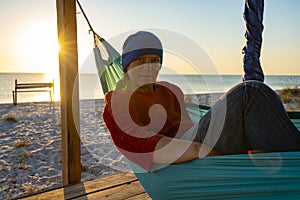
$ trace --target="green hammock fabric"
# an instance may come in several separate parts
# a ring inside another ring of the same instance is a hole
[[[94,52],[97,69],[101,84],[102,88],[104,94],[110,91],[115,89],[117,83],[123,75],[123,72],[122,67],[120,61],[120,55],[108,42],[96,35],[94,43],[95,43]]]

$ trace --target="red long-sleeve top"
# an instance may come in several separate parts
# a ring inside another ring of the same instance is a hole
[[[193,124],[186,110],[184,100],[184,96],[180,88],[168,82],[161,82],[155,84],[152,92],[137,89],[134,93],[121,91],[108,92],[105,96],[105,106],[103,116],[105,122],[114,143],[121,152],[131,161],[139,165],[150,172],[153,154],[156,145],[161,138],[165,136],[173,138],[180,138],[186,130],[190,128]]]

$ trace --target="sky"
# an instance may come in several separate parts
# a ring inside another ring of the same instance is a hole
[[[163,44],[166,48],[164,63],[168,69],[173,69],[177,72],[186,74],[197,73],[194,69],[197,64],[197,60],[209,60],[210,64],[207,64],[206,68],[213,66],[218,74],[242,74],[242,57],[241,50],[245,43],[244,35],[245,27],[243,18],[244,0],[154,0],[150,1],[134,0],[80,0],[83,7],[95,31],[114,45],[117,50],[121,49],[122,43],[128,34],[141,30],[150,30],[159,34]],[[0,25],[1,29],[0,46],[0,72],[41,72],[53,74],[58,72],[58,57],[59,45],[57,39],[57,33],[56,0],[0,0]],[[300,75],[300,36],[300,15],[299,11],[300,5],[300,0],[265,0],[263,43],[261,55],[261,63],[266,75]],[[83,68],[91,57],[93,46],[93,38],[88,32],[89,28],[79,9],[77,14],[79,66]]]

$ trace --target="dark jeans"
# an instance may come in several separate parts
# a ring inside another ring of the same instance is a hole
[[[246,41],[246,45],[243,49],[244,56],[243,61],[244,65],[243,66],[245,73],[243,79],[246,80],[253,80],[264,81],[264,74],[260,62],[260,58],[262,42],[262,34],[264,26],[263,25],[264,0],[245,0],[244,18],[246,27],[245,37]]]
[[[207,144],[223,154],[234,154],[245,153],[249,150],[261,150],[265,152],[296,151],[300,151],[300,133],[290,120],[278,95],[271,89],[263,83],[256,81],[246,81],[236,86],[232,89],[220,100],[214,105],[211,109],[199,122],[199,127],[195,141]]]

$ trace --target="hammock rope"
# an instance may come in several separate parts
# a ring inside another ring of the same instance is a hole
[[[99,37],[100,39],[100,37],[94,30],[88,18],[81,5],[79,1],[77,0],[76,1],[85,19],[88,24],[89,28],[90,28],[89,33],[92,32],[94,36],[94,38]],[[96,46],[96,42],[94,39],[94,43]]]
[[[90,22],[81,5],[78,0],[76,0],[77,3],[84,17],[88,24],[89,28],[90,28],[89,33],[91,32],[93,33],[94,43],[94,48],[93,48],[96,65],[98,74],[102,88],[103,94],[115,89],[117,83],[121,78],[123,75],[123,70],[122,70],[120,54],[103,38],[98,35],[94,30]]]

